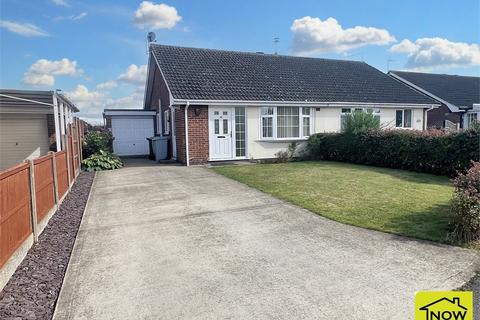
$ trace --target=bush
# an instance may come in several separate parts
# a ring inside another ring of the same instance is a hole
[[[455,188],[454,196],[451,202],[452,218],[450,223],[452,231],[451,231],[449,236],[452,241],[455,242],[465,243],[473,241],[480,240],[480,162],[472,162],[472,167],[464,174],[460,174],[453,180]]]
[[[352,113],[346,115],[344,119],[344,132],[347,134],[357,134],[371,130],[376,130],[380,129],[380,118],[374,115],[371,110],[367,112],[356,111]]]
[[[117,169],[123,166],[121,159],[117,156],[111,153],[100,150],[99,152],[91,155],[87,158],[82,161],[82,166],[84,170],[89,171],[97,171]]]
[[[277,151],[279,152],[275,153],[277,163],[284,163],[292,161],[295,155],[296,150],[297,148],[297,144],[296,142],[292,142],[289,146],[287,150],[281,151]]]
[[[307,148],[308,157],[312,159],[338,161],[401,169],[451,176],[455,175],[457,171],[464,171],[469,167],[472,160],[478,161],[480,156],[480,131],[474,129],[450,133],[438,130],[426,131],[398,130],[379,130],[363,132],[358,134],[334,133],[323,133],[312,135],[308,141]]]
[[[96,130],[94,131],[90,131],[85,135],[83,149],[83,158],[87,158],[92,155],[98,153],[102,150],[108,152],[112,152],[113,150],[112,148],[113,136],[109,130]]]

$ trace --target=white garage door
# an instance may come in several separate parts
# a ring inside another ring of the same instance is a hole
[[[154,127],[153,118],[112,118],[112,133],[114,137],[113,146],[114,153],[120,156],[143,155],[149,154],[149,145],[146,139],[154,135]]]
[[[47,119],[45,114],[38,115],[30,114],[0,114],[0,170],[8,168],[21,162],[26,159],[33,159],[46,154],[49,150],[49,144],[47,126]]]

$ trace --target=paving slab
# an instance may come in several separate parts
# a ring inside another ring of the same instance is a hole
[[[368,230],[335,222],[219,175],[204,167],[152,166],[135,162],[135,165],[112,171],[99,172],[94,183],[54,315],[54,319],[313,319],[413,319],[414,295],[417,290],[444,290],[458,288],[472,277],[480,262],[479,254],[475,251]]]

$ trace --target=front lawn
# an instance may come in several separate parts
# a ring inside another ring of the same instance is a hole
[[[213,168],[214,171],[312,211],[328,218],[357,226],[419,238],[443,242],[446,238],[448,219],[448,203],[452,195],[453,188],[448,178],[426,174],[390,169],[342,163],[318,161],[314,162],[296,162],[281,164],[237,165]]]

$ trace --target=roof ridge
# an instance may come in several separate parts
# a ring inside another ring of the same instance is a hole
[[[462,75],[453,74],[437,73],[420,72],[410,71],[390,70],[387,72],[392,73],[398,73],[417,74],[425,75],[440,76],[458,77],[463,78],[469,78],[480,79],[480,76]]]
[[[325,60],[328,61],[336,61],[352,63],[361,63],[368,64],[364,61],[355,60],[339,59],[330,58],[314,57],[300,56],[280,54],[276,54],[260,52],[241,51],[221,49],[211,48],[205,48],[191,47],[174,45],[151,43],[150,46],[169,47],[171,48],[190,49],[221,52],[229,53],[246,54],[259,56],[280,57],[284,58],[301,59]]]

